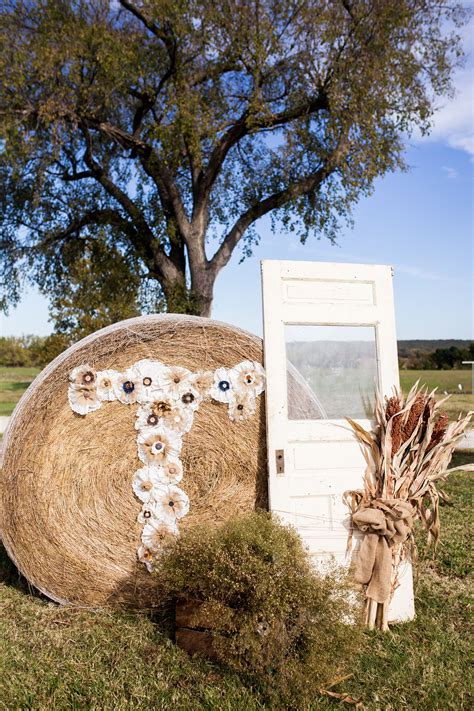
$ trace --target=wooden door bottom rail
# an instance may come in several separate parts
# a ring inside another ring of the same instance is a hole
[[[219,625],[209,613],[209,605],[205,602],[187,598],[176,601],[175,616],[175,643],[191,655],[200,654],[215,662],[219,659],[214,645],[217,638],[220,642],[226,638],[212,633]],[[235,611],[229,609],[230,614],[235,614]]]

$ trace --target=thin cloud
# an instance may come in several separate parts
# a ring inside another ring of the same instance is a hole
[[[424,280],[435,281],[446,281],[447,277],[431,272],[425,270],[416,266],[402,265],[395,265],[395,273],[402,273],[415,278]]]
[[[441,103],[433,117],[433,124],[430,134],[424,138],[418,132],[414,137],[418,142],[435,141],[442,142],[453,148],[467,152],[474,160],[474,21],[471,20],[463,29],[462,34],[464,52],[466,56],[465,65],[462,69],[458,69],[453,76],[453,83],[455,92],[454,97]],[[474,7],[474,3],[464,3],[469,7]]]
[[[459,173],[458,172],[455,168],[447,166],[443,166],[443,171],[445,172],[447,179],[451,180],[455,180],[459,177]]]

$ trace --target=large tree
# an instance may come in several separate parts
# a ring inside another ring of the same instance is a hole
[[[4,78],[0,104],[2,142],[0,152],[4,304],[18,300],[21,286],[30,279],[57,300],[69,289],[68,314],[74,305],[73,281],[86,268],[94,285],[105,272],[113,290],[114,275],[151,302],[161,294],[169,310],[210,315],[215,279],[240,244],[242,257],[249,254],[257,239],[255,221],[271,212],[275,228],[298,231],[303,242],[312,232],[334,239],[340,220],[349,217],[351,205],[371,190],[375,178],[403,166],[403,141],[413,128],[427,132],[436,97],[451,92],[450,78],[461,52],[456,30],[466,19],[463,7],[443,0],[201,0],[14,0],[4,3],[0,16],[0,73]]]

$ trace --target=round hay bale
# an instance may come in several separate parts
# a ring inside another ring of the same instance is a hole
[[[142,527],[136,520],[142,506],[134,495],[130,482],[138,466],[135,423],[136,408],[113,401],[84,417],[73,413],[67,400],[68,377],[73,368],[88,362],[96,370],[114,369],[121,372],[140,359],[153,359],[194,371],[230,367],[246,359],[262,362],[262,339],[234,327],[204,318],[174,315],[154,315],[125,320],[85,338],[54,360],[32,383],[15,410],[5,435],[0,490],[0,533],[5,547],[23,575],[37,588],[55,601],[88,606],[123,606],[145,608],[154,605],[155,588],[153,578],[136,558]],[[191,509],[180,525],[181,530],[205,521],[217,525],[239,512],[267,505],[264,397],[257,398],[257,412],[247,421],[230,422],[225,405],[205,401],[196,413],[191,431],[184,435],[181,458],[185,467],[182,485],[190,499]]]

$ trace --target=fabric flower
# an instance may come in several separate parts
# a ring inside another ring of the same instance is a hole
[[[95,387],[96,383],[96,379],[97,375],[95,370],[91,368],[89,364],[85,364],[77,367],[70,372],[69,379],[70,383],[80,387],[86,387],[88,388]]]
[[[211,396],[209,392],[214,382],[214,371],[201,371],[191,375],[190,382],[193,389],[197,390],[202,399],[207,399]]]
[[[188,432],[191,428],[193,420],[193,415],[192,411],[185,410],[184,408],[175,407],[164,414],[161,419],[164,426],[177,432],[182,434]]]
[[[160,520],[170,520],[175,522],[185,516],[189,510],[189,499],[186,493],[179,487],[173,484],[165,485],[160,484],[155,493],[154,506],[154,510],[156,517]],[[142,537],[142,541],[145,542]]]
[[[137,518],[138,522],[144,525],[151,521],[152,519],[156,519],[158,518],[156,509],[153,501],[148,503],[144,503],[140,512]]]
[[[137,374],[133,368],[129,368],[125,372],[120,374],[114,381],[114,391],[117,399],[124,404],[134,404],[137,400],[137,388],[138,378]]]
[[[182,407],[176,406],[173,400],[169,399],[160,399],[150,403],[142,405],[138,410],[135,424],[135,428],[140,431],[162,425],[179,433],[187,432],[191,429],[193,417],[193,412],[186,409],[184,405]]]
[[[230,371],[225,368],[218,368],[214,374],[214,380],[209,392],[212,399],[220,402],[227,403],[231,402],[234,395],[233,388],[230,377]]]
[[[175,522],[171,518],[166,520],[151,519],[145,526],[142,533],[141,540],[144,546],[150,551],[154,553],[158,552],[165,547],[173,543],[178,535],[178,529]]]
[[[183,466],[179,458],[172,457],[168,457],[165,463],[162,465],[160,475],[161,480],[166,481],[170,483],[176,483],[180,481],[183,477]]]
[[[71,383],[68,389],[68,398],[71,409],[78,414],[82,415],[86,415],[90,412],[97,410],[102,406],[97,394],[95,386],[91,388],[79,386]]]
[[[97,374],[97,381],[96,379],[97,387],[97,395],[101,401],[112,401],[116,399],[114,387],[114,383],[120,375],[117,371],[109,369],[110,370],[98,371]]]
[[[143,359],[135,363],[133,367],[136,379],[137,399],[139,403],[149,402],[156,399],[156,393],[162,389],[161,380],[166,368],[164,364],[159,361]]]
[[[148,403],[140,406],[137,411],[137,419],[135,423],[135,427],[137,430],[141,430],[158,426],[160,422],[160,416],[157,412],[157,409],[153,407],[153,403]]]
[[[241,393],[249,392],[254,396],[258,396],[263,392],[265,385],[265,375],[264,370],[259,362],[246,360],[233,367],[229,372],[229,376],[233,387],[236,392]]]
[[[147,503],[154,500],[155,489],[158,493],[160,492],[156,489],[162,482],[160,475],[160,467],[152,466],[146,466],[136,471],[132,483],[132,487],[135,494],[140,501]]]
[[[181,439],[177,433],[163,426],[159,426],[140,433],[138,437],[138,455],[141,461],[147,464],[162,464],[170,457],[178,457],[182,444]]]
[[[172,366],[170,367],[165,367],[161,381],[162,389],[175,400],[179,399],[180,395],[185,389],[191,385],[190,378],[192,374],[188,369],[178,366]]]
[[[229,418],[233,421],[239,421],[246,420],[254,414],[256,409],[255,398],[252,393],[244,393],[242,394],[236,393],[229,403],[228,410]]]
[[[154,571],[154,567],[155,557],[153,553],[150,549],[143,545],[141,545],[137,551],[137,556],[138,560],[146,566],[147,570],[151,573]]]
[[[181,394],[178,403],[178,405],[180,408],[189,412],[195,412],[199,407],[203,399],[203,396],[197,388],[193,385],[185,388]]]

